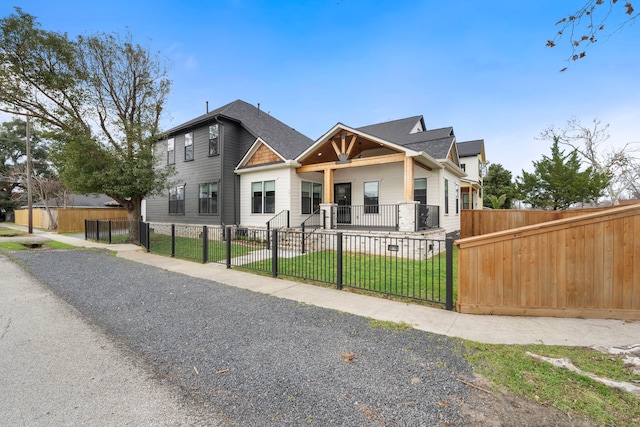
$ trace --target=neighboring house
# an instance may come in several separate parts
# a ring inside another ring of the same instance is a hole
[[[460,156],[460,166],[466,172],[467,176],[461,179],[462,205],[462,209],[483,209],[483,178],[486,172],[486,162],[484,140],[475,140],[473,141],[461,142],[457,143],[459,158]]]
[[[357,128],[338,123],[315,142],[269,115],[242,101],[236,101],[170,130],[166,139],[158,143],[156,153],[166,157],[166,162],[175,165],[176,173],[165,195],[146,200],[146,220],[157,222],[263,227],[275,217],[288,219],[290,227],[299,228],[304,220],[314,219],[315,225],[322,224],[317,218],[325,218],[325,227],[330,229],[349,228],[411,232],[433,228],[442,229],[448,234],[460,231],[461,179],[465,174],[461,168],[453,127],[426,131],[423,116],[418,116]]]
[[[241,208],[247,210],[252,205],[258,223],[262,226],[276,213],[276,199],[289,191],[288,184],[269,175],[252,186],[253,190],[241,192],[240,183],[241,176],[235,173],[235,168],[253,146],[261,162],[277,167],[288,159],[292,159],[314,142],[313,141],[265,112],[241,100],[237,100],[167,131],[168,138],[157,143],[155,153],[165,164],[174,165],[176,173],[170,180],[170,184],[163,195],[147,198],[145,205],[145,220],[159,222],[218,225],[241,225]]]

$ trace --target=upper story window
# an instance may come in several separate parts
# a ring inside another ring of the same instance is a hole
[[[194,133],[190,132],[185,134],[184,139],[185,137],[184,147],[185,145],[184,158],[186,162],[194,159],[193,135],[193,134]]]
[[[459,212],[459,197],[460,189],[459,184],[456,183],[455,186],[455,211],[457,215]]]
[[[175,162],[175,142],[174,138],[170,138],[168,139],[167,148],[167,164],[174,164]]]
[[[465,163],[461,163],[460,167],[461,167],[462,170],[466,172],[466,165]]]
[[[379,182],[376,181],[372,182],[364,182],[364,213],[379,213]]]
[[[209,126],[209,155],[214,156],[219,154],[219,124],[214,124]]]

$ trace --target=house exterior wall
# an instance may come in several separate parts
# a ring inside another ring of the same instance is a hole
[[[280,168],[254,171],[245,171],[239,176],[240,198],[240,223],[242,226],[261,227],[266,227],[266,223],[277,214],[284,210],[292,210],[292,201],[295,194],[299,194],[300,186],[295,177],[295,169],[291,167],[284,167]],[[252,183],[265,181],[275,181],[275,208],[273,213],[251,213]]]
[[[460,211],[462,207],[462,197],[460,191],[460,178],[444,168],[441,175],[440,182],[441,193],[440,196],[440,226],[445,229],[447,233],[459,232],[460,228]],[[445,180],[448,180],[448,202],[449,208],[447,214],[445,207],[445,197],[444,184]],[[458,208],[456,213],[456,184],[458,187]]]
[[[460,158],[460,163],[465,165],[465,172],[467,173],[467,177],[465,179],[478,183],[482,188],[482,180],[480,167],[481,159],[480,155],[475,156],[471,156],[465,157]],[[475,209],[482,209],[483,205],[482,192],[483,191],[479,192],[475,190],[472,193],[471,206]],[[468,186],[466,191],[468,194]]]
[[[209,156],[209,125],[216,122],[201,124],[173,135],[175,142],[175,175],[169,178],[172,186],[185,185],[185,214],[169,214],[169,188],[165,188],[162,195],[146,198],[146,220],[155,222],[181,223],[211,225],[228,224],[237,224],[239,220],[239,206],[237,202],[239,191],[238,179],[233,170],[255,140],[255,138],[235,122],[221,120],[219,131],[219,155]],[[218,214],[199,214],[199,184],[218,182]],[[155,151],[157,161],[163,165],[167,164],[167,139],[157,142]],[[185,161],[184,143],[185,135],[188,131],[193,131],[193,160]]]

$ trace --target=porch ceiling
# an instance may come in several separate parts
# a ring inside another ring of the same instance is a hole
[[[352,132],[343,130],[338,130],[331,138],[311,152],[306,156],[304,161],[301,162],[303,166],[308,165],[315,165],[325,163],[335,163],[341,160],[338,155],[340,153],[346,153],[346,160],[358,158],[365,151],[374,149],[387,148],[389,154],[400,153],[400,151]]]

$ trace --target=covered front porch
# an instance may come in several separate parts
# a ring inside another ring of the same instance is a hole
[[[412,232],[440,227],[440,210],[439,171],[444,167],[423,152],[416,152],[339,124],[299,157],[298,162],[302,165],[295,170],[301,181],[317,183],[323,193],[316,195],[313,204],[313,214],[303,221],[302,227]]]

